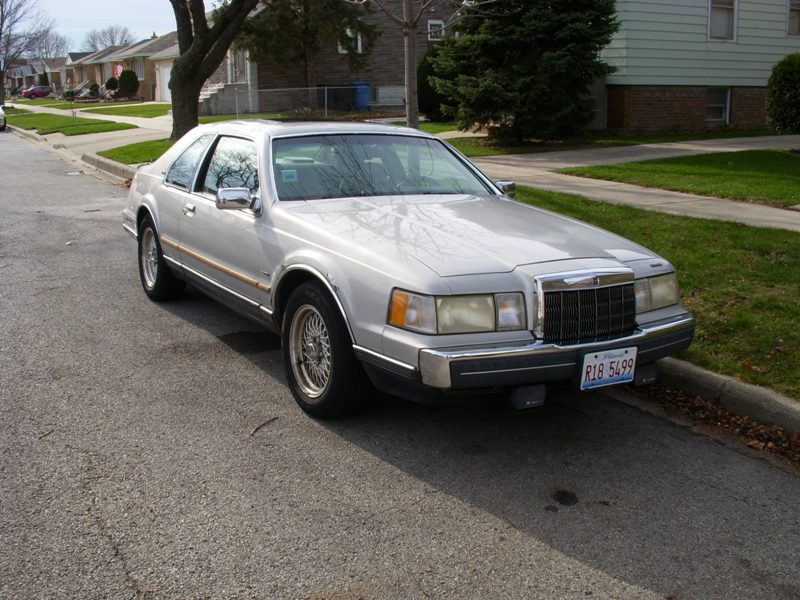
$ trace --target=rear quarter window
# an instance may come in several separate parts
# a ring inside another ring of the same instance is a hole
[[[187,148],[172,165],[166,174],[165,183],[188,190],[191,184],[193,176],[209,142],[214,137],[210,133],[200,137]]]

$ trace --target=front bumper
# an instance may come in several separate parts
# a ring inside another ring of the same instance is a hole
[[[526,343],[493,347],[438,349],[421,349],[419,355],[419,373],[422,384],[439,389],[457,390],[484,389],[569,381],[576,379],[583,355],[589,352],[634,346],[638,348],[637,365],[650,364],[661,358],[674,354],[689,347],[694,335],[694,319],[686,313],[671,318],[647,324],[628,337],[608,341],[570,346],[562,346],[538,343]]]

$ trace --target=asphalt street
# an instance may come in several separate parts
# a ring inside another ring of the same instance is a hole
[[[721,598],[800,598],[800,475],[733,443],[720,441],[650,415],[603,395],[561,391],[540,411],[519,414],[497,401],[432,409],[384,396],[365,415],[333,422],[315,422],[298,409],[285,386],[278,339],[195,292],[176,303],[158,305],[147,300],[139,285],[135,242],[122,230],[120,213],[127,190],[83,173],[33,142],[6,132],[0,139],[0,598],[415,598]]]

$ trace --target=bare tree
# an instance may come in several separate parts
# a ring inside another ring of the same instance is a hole
[[[177,139],[197,125],[199,97],[202,86],[220,65],[243,22],[256,5],[259,0],[231,0],[223,4],[214,12],[213,23],[209,26],[203,0],[170,0],[175,15],[178,36],[179,56],[173,65],[169,87],[172,93],[173,124],[172,139]]]
[[[38,0],[0,0],[0,85],[4,90],[7,72],[11,65],[24,56],[28,54],[49,26],[49,22],[38,12]]]
[[[83,42],[82,49],[85,51],[97,51],[110,46],[131,44],[133,41],[133,35],[127,27],[116,25],[112,25],[101,29],[95,29],[87,32]]]
[[[347,0],[355,4],[365,4],[370,3],[381,11],[402,29],[404,37],[404,72],[406,103],[406,112],[407,126],[415,128],[419,128],[419,111],[417,93],[417,52],[416,47],[418,26],[425,12],[446,4],[454,4],[452,0],[402,0],[401,11],[392,0]]]
[[[45,59],[49,59],[66,56],[67,52],[69,51],[70,41],[67,37],[59,34],[53,30],[51,25],[43,33],[34,45],[29,54],[32,57]]]

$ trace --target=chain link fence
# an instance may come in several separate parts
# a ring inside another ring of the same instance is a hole
[[[311,88],[291,88],[260,90],[235,90],[235,110],[237,117],[256,117],[268,119],[345,119],[349,118],[404,115],[405,106],[404,86],[373,86],[366,83],[347,86],[323,86]]]

